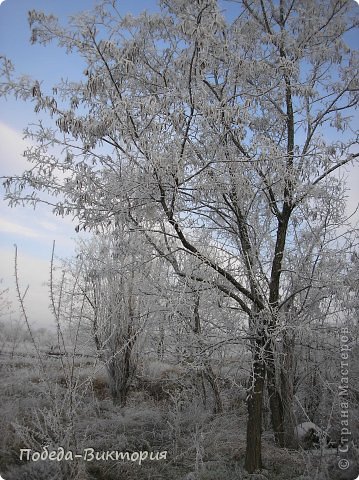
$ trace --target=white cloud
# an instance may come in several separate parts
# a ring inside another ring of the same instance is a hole
[[[38,221],[37,223],[40,227],[46,231],[51,232],[56,232],[59,230],[59,226],[52,222],[48,221]]]
[[[48,307],[49,303],[48,288],[47,284],[49,280],[50,261],[39,258],[34,255],[26,254],[19,248],[18,257],[18,275],[21,293],[23,295],[28,285],[29,287],[24,302],[26,310],[30,323],[37,327],[42,326],[51,326],[53,321]],[[8,297],[12,302],[13,318],[20,318],[20,313],[19,304],[16,291],[14,270],[15,250],[7,248],[5,249],[0,249],[0,259],[1,269],[0,278],[4,279],[1,285],[3,288],[9,288]]]
[[[14,250],[12,246],[15,242],[18,246],[19,252],[18,260],[19,278],[22,294],[29,284],[29,289],[25,298],[25,305],[29,320],[35,327],[44,326],[51,327],[55,323],[49,308],[49,289],[47,285],[49,278],[51,253],[53,240],[56,240],[55,254],[64,257],[73,254],[74,243],[70,238],[75,235],[74,226],[69,220],[54,216],[48,206],[38,204],[35,210],[30,207],[8,207],[6,201],[1,201],[0,206],[0,229],[1,235],[0,258],[0,279],[4,279],[1,288],[9,288],[9,298],[12,302],[13,308],[13,318],[20,318],[20,311],[16,292],[14,274]],[[0,175],[5,176],[20,175],[29,165],[22,153],[32,144],[23,140],[22,133],[20,133],[0,121]]]
[[[346,210],[345,212],[347,216],[353,215],[350,220],[351,225],[355,225],[359,220],[359,211],[356,211],[358,207],[359,201],[358,189],[359,181],[359,167],[357,163],[354,165],[347,165],[341,168],[336,172],[336,176],[345,180],[346,186]]]
[[[14,244],[23,245],[27,253],[38,255],[42,257],[51,251],[53,241],[55,241],[55,250],[57,256],[66,257],[73,255],[75,245],[74,238],[80,236],[74,232],[74,224],[66,221],[59,217],[54,217],[45,206],[39,205],[35,210],[27,208],[17,207],[10,209],[4,203],[0,208],[0,232],[2,232],[2,245],[6,247]]]
[[[23,139],[23,135],[0,121],[0,147],[1,175],[13,175],[22,173],[23,171],[28,165],[23,153],[31,144],[30,142]]]
[[[0,218],[0,231],[7,233],[34,238],[39,237],[39,233],[33,229],[10,221],[3,218]]]
[[[359,200],[358,190],[359,180],[359,170],[358,166],[357,166],[350,169],[348,173],[347,185],[349,190],[348,191],[348,196],[347,207],[348,213],[353,213],[358,206]]]

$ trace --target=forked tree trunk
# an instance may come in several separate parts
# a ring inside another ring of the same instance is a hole
[[[115,356],[109,360],[107,364],[107,370],[109,375],[110,385],[110,391],[112,399],[114,405],[117,405],[122,407],[126,405],[128,395],[129,391],[130,383],[129,371],[124,363],[124,357],[116,358]]]
[[[131,381],[135,374],[136,368],[136,363],[133,357],[133,350],[135,339],[131,325],[130,324],[127,328],[126,336],[119,334],[115,342],[115,347],[113,350],[111,358],[107,363],[107,369],[110,381],[110,389],[111,395],[114,405],[118,405],[122,407],[126,405],[128,395],[130,388]]]
[[[253,365],[253,384],[247,400],[248,417],[247,428],[245,468],[250,474],[262,468],[261,444],[262,422],[263,397],[265,381],[265,366],[264,362],[260,357],[260,345],[256,345],[255,349]]]

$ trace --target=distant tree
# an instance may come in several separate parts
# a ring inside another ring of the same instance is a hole
[[[11,308],[12,302],[10,301],[8,296],[9,292],[9,288],[2,288],[0,287],[0,319],[1,319],[11,313]],[[0,281],[0,286],[1,284],[3,280],[1,278]]]
[[[81,56],[86,65],[82,80],[64,81],[50,92],[44,92],[40,82],[24,77],[13,79],[12,64],[4,59],[1,92],[34,102],[36,112],[47,112],[55,121],[26,130],[27,136],[39,142],[25,153],[33,166],[21,176],[6,179],[7,197],[11,205],[40,202],[45,191],[61,197],[54,204],[54,214],[77,216],[80,228],[96,230],[117,222],[142,233],[144,238],[173,268],[177,275],[218,289],[232,301],[232,307],[240,310],[246,321],[253,359],[248,401],[246,468],[250,473],[261,467],[261,423],[264,388],[267,381],[273,427],[278,444],[285,445],[283,400],[280,387],[278,335],[285,330],[299,300],[317,288],[316,265],[336,252],[321,248],[324,221],[332,239],[339,224],[349,253],[354,247],[345,231],[343,185],[335,171],[357,159],[352,117],[358,102],[358,56],[346,43],[346,34],[357,25],[357,8],[350,0],[239,0],[231,5],[231,21],[224,18],[217,0],[161,0],[161,16],[144,13],[137,18],[119,16],[116,2],[104,1],[92,13],[73,18],[68,27],[61,27],[55,17],[32,11],[29,15],[33,43],[47,44],[52,41]],[[49,145],[61,145],[64,156],[50,156]],[[185,256],[200,264],[196,273],[186,267]]]
[[[23,330],[20,320],[13,318],[14,312],[12,308],[12,303],[9,297],[9,288],[0,288],[0,331],[1,337],[0,352],[6,346],[12,357],[14,355],[15,351],[21,342],[24,341],[25,333]],[[0,279],[0,287],[1,285],[4,279]]]
[[[181,363],[193,376],[197,377],[197,382],[201,383],[201,389],[204,404],[207,404],[207,388],[213,400],[213,413],[221,413],[223,409],[218,380],[218,368],[212,368],[218,364],[218,356],[216,350],[219,344],[225,346],[233,341],[233,333],[226,322],[228,315],[224,308],[218,306],[219,299],[218,294],[214,289],[205,287],[201,290],[200,285],[188,279],[181,279],[173,286],[169,296],[168,306],[177,331],[173,343],[177,351]]]
[[[96,236],[90,242],[81,244],[75,265],[68,264],[67,270],[73,270],[77,283],[76,287],[78,303],[83,310],[83,315],[87,318],[86,322],[97,351],[104,364],[108,373],[111,395],[114,403],[124,407],[126,403],[130,387],[137,369],[139,353],[137,347],[139,338],[149,317],[154,314],[151,293],[148,287],[149,281],[149,271],[144,264],[144,252],[140,250],[136,251],[134,243],[129,243],[129,237],[118,229],[105,236]]]

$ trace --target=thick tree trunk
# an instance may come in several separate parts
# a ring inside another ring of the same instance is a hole
[[[108,361],[107,366],[107,370],[109,375],[110,385],[110,391],[112,399],[114,405],[117,405],[122,407],[126,405],[128,395],[129,391],[130,381],[129,372],[127,367],[124,363],[124,359],[115,357]]]
[[[276,443],[281,447],[285,446],[284,445],[284,431],[283,412],[283,408],[282,399],[279,391],[276,385],[275,378],[275,372],[272,367],[267,368],[268,392],[272,426]]]
[[[284,439],[284,447],[289,448],[296,448],[296,443],[294,438],[294,434],[295,422],[293,411],[293,385],[287,377],[287,373],[282,371],[282,388],[283,410]]]
[[[222,413],[223,411],[223,407],[219,389],[216,377],[211,366],[207,364],[206,367],[204,374],[206,378],[212,389],[215,404],[213,413],[217,414],[218,413]]]
[[[245,468],[250,474],[262,468],[261,445],[263,396],[265,381],[265,365],[263,361],[260,357],[259,347],[257,345],[254,356],[253,373],[253,383],[247,401],[248,416],[246,448]]]
[[[293,356],[294,340],[289,340],[284,334],[283,343],[283,361],[280,370],[280,385],[276,369],[279,368],[275,363],[275,354],[271,346],[267,351],[266,361],[267,373],[267,384],[271,416],[271,421],[276,443],[281,447],[287,447],[292,448],[294,445],[294,440],[293,395]]]
[[[126,404],[131,382],[136,370],[136,364],[133,358],[133,354],[134,340],[131,326],[128,326],[126,337],[119,335],[117,336],[112,355],[107,364],[107,368],[110,381],[110,390],[113,403],[120,406],[125,406]]]
[[[283,362],[281,370],[281,388],[283,407],[284,437],[284,446],[288,448],[296,448],[296,442],[294,438],[294,433],[295,421],[293,411],[294,385],[294,371],[295,367],[294,362],[294,336],[289,337],[285,334],[283,338]]]
[[[272,426],[274,433],[276,444],[282,447],[284,446],[284,435],[283,412],[283,407],[281,395],[276,375],[276,370],[275,357],[272,345],[270,345],[266,352],[267,385],[271,417]]]
[[[157,357],[159,361],[163,361],[164,357],[164,330],[163,325],[160,325],[159,329],[160,331],[160,336],[159,341],[157,347]]]

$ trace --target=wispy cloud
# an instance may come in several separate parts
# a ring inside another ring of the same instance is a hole
[[[49,302],[48,288],[50,264],[49,260],[41,259],[34,255],[27,254],[21,249],[19,249],[17,262],[18,272],[18,278],[20,289],[22,295],[29,287],[24,301],[26,310],[30,323],[37,327],[42,326],[51,326],[54,321],[48,308]],[[12,305],[11,310],[13,311],[12,318],[19,319],[21,315],[15,285],[14,268],[15,250],[10,248],[0,249],[1,279],[3,279],[2,288],[9,288],[7,298],[11,301]],[[7,317],[2,320],[7,321]]]
[[[55,232],[59,231],[59,227],[55,223],[47,221],[38,221],[37,224],[44,230],[48,232]]]
[[[22,236],[36,238],[34,237],[39,237],[39,233],[33,229],[16,223],[0,217],[0,231],[7,233],[14,234]]]
[[[11,175],[20,174],[28,165],[22,153],[32,144],[28,141],[24,141],[22,133],[17,131],[0,121],[0,153],[1,175]]]

